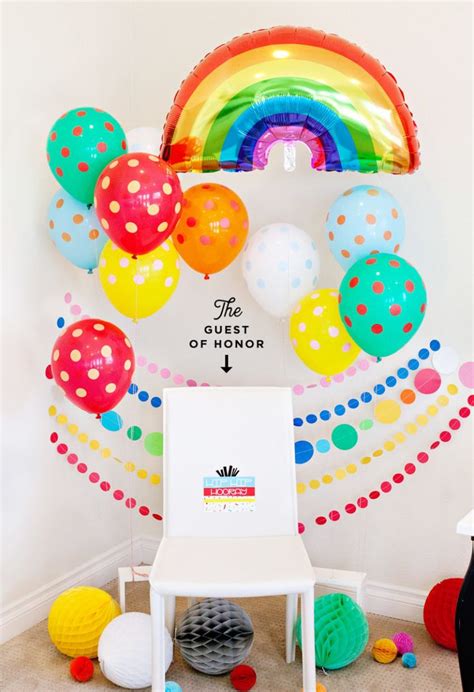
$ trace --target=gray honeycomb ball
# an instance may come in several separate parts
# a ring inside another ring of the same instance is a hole
[[[247,657],[252,646],[254,633],[252,623],[246,612],[239,606],[225,599],[217,598],[208,598],[191,606],[185,613],[176,630],[176,642],[185,661],[196,670],[211,675],[218,675],[227,673]]]

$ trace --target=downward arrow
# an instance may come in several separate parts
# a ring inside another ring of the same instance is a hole
[[[221,366],[221,369],[226,373],[228,373],[232,368],[232,366],[229,366],[229,357],[226,353],[225,357],[225,361],[224,366]]]

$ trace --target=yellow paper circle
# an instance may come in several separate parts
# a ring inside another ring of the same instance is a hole
[[[62,593],[54,602],[49,613],[48,628],[50,638],[60,652],[70,657],[85,656],[92,658],[97,657],[98,642],[101,634],[109,622],[122,613],[118,604],[106,591],[93,587],[82,586],[70,589]]]
[[[379,423],[390,424],[398,420],[401,414],[401,407],[394,399],[386,399],[377,403],[374,408],[374,416]]]
[[[180,277],[179,256],[170,238],[157,248],[148,254],[139,256],[135,259],[108,240],[102,251],[99,263],[99,278],[104,291],[107,297],[117,310],[126,316],[136,320],[152,315],[164,306],[176,289]]]
[[[349,367],[360,353],[360,349],[351,338],[340,318],[338,306],[338,291],[334,289],[320,289],[310,293],[297,305],[290,318],[290,339],[296,354],[308,368],[321,374],[332,375],[340,372]]]

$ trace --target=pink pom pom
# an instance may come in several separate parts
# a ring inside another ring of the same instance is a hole
[[[402,655],[406,653],[412,653],[414,649],[414,645],[412,637],[408,633],[404,632],[400,632],[395,634],[392,638],[392,640],[395,644],[397,646],[398,654]]]

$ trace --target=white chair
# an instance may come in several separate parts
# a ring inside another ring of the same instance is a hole
[[[297,528],[292,402],[290,389],[261,387],[239,388],[207,388],[167,389],[164,394],[164,533],[150,575],[150,593],[153,628],[153,692],[163,692],[165,688],[164,626],[173,634],[176,596],[199,597],[248,597],[287,595],[287,607],[291,613],[299,594],[302,598],[303,692],[314,692],[316,684],[314,636],[314,572]],[[291,660],[294,643],[294,623],[287,617],[287,660]],[[239,470],[238,475],[220,477],[221,473],[231,472],[230,466]]]

